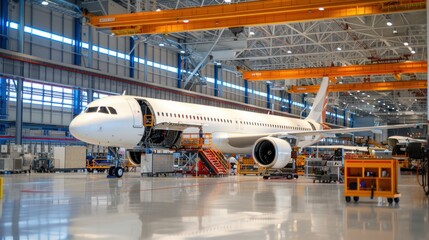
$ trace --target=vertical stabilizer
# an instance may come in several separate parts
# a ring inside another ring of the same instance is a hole
[[[316,122],[321,123],[322,121],[322,111],[324,111],[324,103],[327,95],[327,91],[329,82],[329,78],[327,77],[323,77],[321,84],[314,101],[310,112],[306,119],[308,120],[312,120]]]

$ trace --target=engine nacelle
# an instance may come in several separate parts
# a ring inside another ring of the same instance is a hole
[[[130,161],[131,162],[135,165],[140,165],[141,163],[141,156],[142,152],[134,151],[127,151],[127,156]]]
[[[254,160],[261,166],[267,168],[271,168],[280,169],[285,167],[291,160],[291,155],[292,149],[290,145],[287,141],[278,138],[270,137],[264,137],[259,139],[258,139],[254,145],[252,153]]]

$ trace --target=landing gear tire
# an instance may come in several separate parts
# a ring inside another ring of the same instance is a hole
[[[399,198],[394,198],[394,201],[396,204],[399,203]]]
[[[285,177],[290,180],[291,179],[293,179],[293,175],[291,174],[289,174]]]
[[[353,201],[358,202],[359,201],[359,197],[356,196],[352,198],[355,200]]]
[[[110,176],[114,176],[115,174],[115,167],[113,166],[111,166],[108,171],[108,175]]]
[[[351,197],[350,196],[346,196],[345,198],[346,202],[350,202],[351,201]]]
[[[122,167],[117,167],[115,170],[115,176],[119,178],[123,176],[124,170]]]
[[[387,198],[388,203],[391,204],[393,203],[393,198]],[[399,200],[399,199],[398,198],[398,200]]]

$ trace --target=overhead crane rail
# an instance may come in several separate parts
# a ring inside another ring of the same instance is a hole
[[[368,82],[364,83],[342,84],[336,84],[328,86],[328,92],[333,92],[360,91],[385,91],[394,90],[417,89],[427,89],[427,80],[415,80],[411,81],[405,81],[383,82]],[[315,93],[319,90],[319,85],[313,85],[309,86],[291,86],[287,91],[290,93],[296,93],[294,94],[303,93]]]
[[[293,69],[268,70],[256,71],[242,71],[243,79],[251,81],[281,80],[289,79],[291,80],[305,78],[320,78],[326,76],[330,77],[351,76],[381,75],[392,74],[396,75],[400,74],[415,73],[423,73],[427,72],[427,61],[406,61],[408,62],[377,64],[341,66],[335,67],[307,68]]]
[[[338,18],[409,11],[422,10],[426,9],[426,1],[422,0],[402,0],[398,1],[372,0],[363,1],[357,0],[267,0],[263,1],[258,1],[224,5],[214,5],[201,7],[187,8],[172,10],[164,10],[156,12],[146,12],[101,16],[90,16],[90,24],[99,28],[109,28],[113,34],[118,35],[159,34],[164,34],[174,32],[194,31],[216,29],[233,27],[263,25]],[[318,7],[324,7],[325,11],[319,11]]]

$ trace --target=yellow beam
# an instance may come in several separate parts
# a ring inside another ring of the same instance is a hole
[[[111,28],[112,32],[118,35],[153,34],[163,34],[173,32],[194,31],[215,29],[231,27],[276,24],[288,22],[294,22],[338,18],[366,15],[408,11],[425,9],[426,4],[424,0],[403,0],[398,3],[391,5],[392,1],[380,0],[370,0],[366,1],[352,0],[268,0],[225,5],[215,5],[203,7],[191,8],[186,8],[174,10],[165,10],[158,12],[143,12],[127,14],[100,16],[92,16],[90,19],[90,24],[96,27],[107,28]],[[319,11],[318,7],[324,7],[325,11]],[[190,22],[183,22],[187,20]]]
[[[406,61],[408,62],[379,64],[357,65],[334,67],[313,68],[291,69],[274,70],[252,71],[243,71],[243,79],[251,81],[279,80],[290,79],[313,78],[320,78],[326,76],[330,77],[351,76],[357,76],[381,74],[395,74],[418,73],[422,73],[427,72],[427,61]]]
[[[410,81],[406,81],[384,82],[370,82],[364,83],[342,84],[328,85],[328,91],[331,92],[361,91],[386,91],[393,90],[416,89],[427,89],[427,80],[414,80]],[[314,85],[310,86],[291,86],[288,92],[297,94],[300,93],[315,93],[319,90],[319,85]]]

